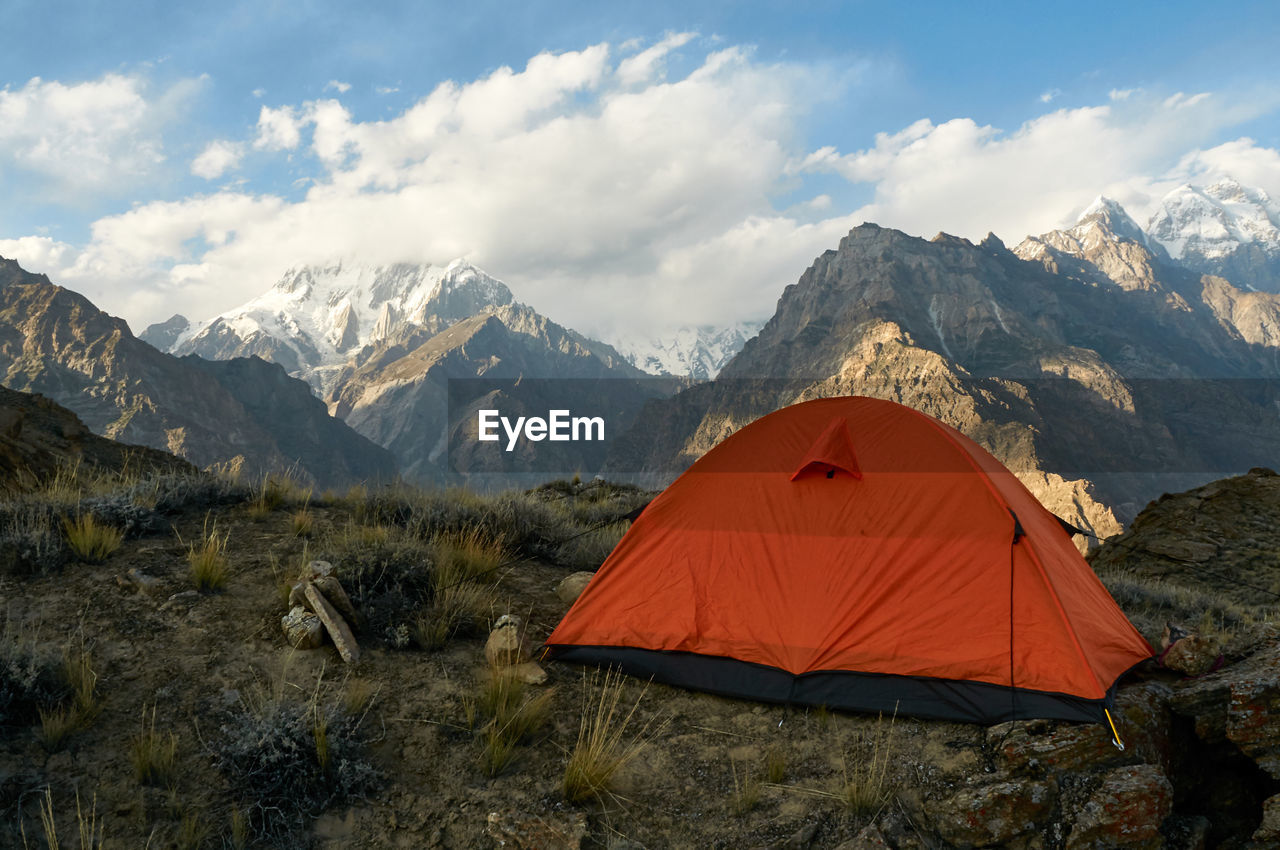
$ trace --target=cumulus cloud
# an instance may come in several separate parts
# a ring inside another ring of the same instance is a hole
[[[257,135],[253,145],[257,148],[272,151],[291,150],[297,147],[301,140],[301,123],[293,108],[287,106],[276,108],[265,106],[261,107],[257,124]]]
[[[243,146],[237,143],[225,140],[216,140],[209,143],[204,149],[193,161],[191,167],[191,172],[197,176],[210,180],[217,179],[225,173],[238,167],[240,161],[243,155]]]
[[[91,194],[147,176],[164,160],[162,132],[197,92],[204,79],[183,80],[149,99],[146,80],[139,76],[111,73],[92,81],[70,84],[33,77],[22,88],[0,90],[0,164],[0,172],[21,173],[36,178],[41,187],[55,193]]]
[[[351,84],[336,80],[331,80],[325,85],[324,90],[328,91],[331,90],[336,91],[341,94],[348,92],[351,88]]]
[[[1276,106],[1254,100],[1236,103],[1204,94],[1177,94],[1161,99],[1136,91],[1103,105],[1060,110],[1032,119],[1009,133],[964,117],[937,124],[924,118],[894,133],[878,134],[873,147],[843,155],[831,147],[817,150],[798,163],[801,171],[835,172],[853,182],[874,185],[874,201],[856,212],[857,217],[927,236],[941,230],[975,239],[992,230],[1009,243],[1066,224],[1100,192],[1121,201],[1141,222],[1179,174],[1190,175],[1209,159],[1183,161],[1187,151],[1193,151],[1227,128]],[[1266,157],[1253,152],[1232,157],[1261,163]]]

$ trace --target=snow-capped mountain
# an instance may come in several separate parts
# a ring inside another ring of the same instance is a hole
[[[700,380],[708,380],[715,377],[724,365],[740,351],[748,340],[755,336],[763,326],[764,322],[738,322],[723,326],[708,325],[683,327],[657,338],[639,337],[624,337],[611,340],[613,346],[633,365],[650,374],[657,375],[687,376]]]
[[[1196,271],[1218,275],[1239,286],[1280,293],[1280,206],[1261,189],[1243,186],[1234,179],[1225,178],[1205,188],[1184,184],[1166,195],[1148,224],[1147,232],[1177,262]]]
[[[446,266],[406,264],[371,266],[340,262],[325,266],[304,266],[291,269],[267,292],[206,322],[189,325],[175,335],[171,333],[179,316],[144,332],[143,339],[169,341],[168,349],[177,354],[195,354],[215,360],[254,354],[281,364],[291,373],[308,381],[322,396],[326,394],[340,369],[366,346],[399,342],[417,332],[436,333],[458,320],[514,302],[508,286],[465,261],[456,260]]]

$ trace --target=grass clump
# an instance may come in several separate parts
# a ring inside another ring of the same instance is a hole
[[[308,507],[304,507],[293,513],[290,520],[292,534],[296,537],[310,537],[314,529],[314,516]]]
[[[92,564],[100,564],[119,548],[124,536],[120,530],[98,522],[91,513],[79,513],[74,519],[68,518],[63,520],[63,528],[69,548],[79,560]]]
[[[54,513],[47,505],[26,498],[19,500],[0,504],[0,573],[15,575],[51,574],[64,566],[69,557],[68,545]]]
[[[892,789],[888,780],[889,766],[895,755],[895,736],[896,710],[886,725],[883,715],[878,716],[874,726],[869,732],[865,731],[860,735],[859,748],[864,750],[850,768],[848,755],[842,757],[843,769],[843,780],[838,796],[851,813],[858,814],[868,814],[877,812],[891,799]]]
[[[283,842],[330,806],[358,797],[376,786],[379,776],[368,756],[362,725],[365,714],[350,714],[340,700],[325,700],[318,685],[309,699],[293,699],[282,693],[246,700],[226,714],[212,748],[215,764],[243,800],[247,834],[267,842]]]
[[[491,666],[482,682],[474,704],[477,712],[488,720],[482,728],[482,767],[490,778],[499,775],[517,755],[517,746],[533,737],[548,722],[554,691],[549,689],[536,695],[530,695],[526,684],[512,668]]]
[[[457,636],[469,636],[483,634],[497,601],[497,596],[491,587],[470,582],[447,586],[437,592],[431,604],[415,617],[413,632],[414,640],[420,648],[430,651],[444,648],[451,639]]]
[[[162,733],[156,731],[155,724],[156,706],[152,707],[149,721],[145,706],[142,712],[141,730],[130,739],[129,756],[137,783],[157,787],[170,787],[174,783],[178,738],[174,732]]]
[[[761,796],[762,787],[759,777],[749,768],[744,768],[740,776],[736,762],[731,757],[730,761],[733,784],[732,811],[739,816],[746,814],[758,806]]]
[[[207,514],[199,540],[188,545],[188,560],[192,579],[197,589],[204,593],[219,590],[225,587],[229,574],[229,564],[225,552],[230,533],[218,534],[216,520],[211,526]]]
[[[627,733],[646,691],[641,692],[630,708],[624,711],[621,702],[625,681],[621,673],[610,670],[594,674],[584,689],[584,703],[578,735],[562,778],[562,793],[570,802],[583,802],[613,794],[621,771],[641,754],[652,738],[660,732],[661,726],[655,730],[650,719],[632,734]]]
[[[88,652],[82,651],[75,654],[69,652],[64,655],[62,673],[71,693],[70,702],[56,707],[39,709],[40,727],[39,738],[42,745],[48,752],[56,752],[62,748],[71,734],[87,727],[97,715],[99,708],[96,693],[97,674],[92,668],[92,662]]]

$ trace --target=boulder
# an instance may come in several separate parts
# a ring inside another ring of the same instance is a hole
[[[1173,790],[1169,781],[1158,767],[1151,765],[1133,765],[1115,768],[1104,776],[1101,783],[1076,814],[1065,847],[1069,850],[1108,850],[1112,848],[1133,848],[1137,850],[1157,850],[1165,845],[1159,828],[1172,811]]]
[[[1172,760],[1172,715],[1169,705],[1173,692],[1168,685],[1158,682],[1147,682],[1120,690],[1112,713],[1126,748],[1123,752],[1114,746],[1108,724],[1058,724],[1048,721],[1020,721],[998,725],[988,729],[987,740],[995,753],[997,765],[1013,773],[1038,775],[1047,772],[1071,772],[1136,763],[1154,763],[1168,770]]]
[[[324,633],[324,627],[319,617],[299,605],[292,608],[281,620],[282,629],[289,643],[295,648],[304,650],[317,648],[323,643]]]
[[[1243,661],[1201,678],[1182,683],[1173,695],[1172,706],[1177,713],[1194,720],[1196,735],[1209,744],[1229,740],[1273,777],[1280,778],[1280,644],[1273,643]]]
[[[489,636],[485,648],[486,659],[491,666],[508,666],[522,664],[531,660],[531,650],[525,637],[523,623],[518,616],[507,614],[499,618]]]
[[[579,571],[568,575],[559,582],[556,588],[556,593],[563,604],[572,605],[585,589],[590,580],[594,577],[595,573],[590,571]]]
[[[1165,667],[1190,676],[1200,676],[1210,672],[1221,658],[1221,641],[1205,635],[1194,634],[1175,641],[1164,653],[1160,663]]]
[[[1049,820],[1057,799],[1057,784],[1051,779],[1045,781],[1011,780],[966,787],[931,809],[935,825],[941,837],[951,845],[978,847],[1005,846],[1018,837],[1037,831]]]
[[[1252,837],[1254,841],[1264,846],[1275,846],[1280,845],[1280,795],[1276,795],[1267,799],[1263,805],[1262,820]]]

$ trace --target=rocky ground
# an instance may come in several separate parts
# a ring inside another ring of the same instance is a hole
[[[307,497],[286,487],[213,483],[140,487],[96,496],[98,510],[129,529],[121,546],[97,565],[46,547],[0,576],[0,846],[44,847],[39,808],[49,804],[64,844],[92,810],[107,847],[790,848],[1169,848],[1278,846],[1280,838],[1280,637],[1272,626],[1269,572],[1280,549],[1278,477],[1258,471],[1150,505],[1125,537],[1099,551],[1093,563],[1150,640],[1172,619],[1204,635],[1225,666],[1197,679],[1147,664],[1121,688],[1116,719],[1127,749],[1118,751],[1102,726],[1036,721],[984,727],[900,718],[854,716],[738,701],[627,680],[621,688],[622,711],[638,705],[622,737],[648,740],[610,791],[570,803],[561,785],[581,725],[602,685],[575,667],[547,663],[545,684],[525,686],[517,700],[541,701],[546,715],[496,760],[484,706],[491,673],[484,655],[488,622],[507,612],[521,618],[530,645],[545,637],[568,607],[555,590],[564,577],[600,561],[621,525],[559,543],[642,500],[643,493],[563,484],[539,494],[480,498],[465,494],[364,493]],[[280,630],[292,579],[317,557],[329,560],[360,610],[354,620],[362,657],[345,665],[331,644],[307,651],[291,648]],[[486,623],[462,620],[437,650],[422,624],[440,613],[440,584],[419,586],[448,560],[439,540],[466,527],[504,534],[501,568],[473,582],[487,592]],[[196,590],[188,553],[216,525],[230,570],[221,589]],[[93,672],[92,707],[79,712],[62,659]],[[62,737],[32,709],[60,707],[77,719]],[[171,767],[155,754],[171,743],[175,748]],[[44,702],[23,705],[24,685]],[[119,509],[123,491],[136,511]]]

